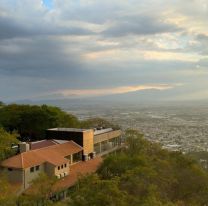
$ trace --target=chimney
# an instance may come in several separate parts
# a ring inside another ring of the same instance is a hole
[[[26,152],[30,150],[30,145],[29,144],[25,142],[21,142],[19,145],[20,153]]]

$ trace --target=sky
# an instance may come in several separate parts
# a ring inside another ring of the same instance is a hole
[[[171,100],[195,100],[208,99],[208,0],[107,0],[103,1],[99,0],[0,0],[0,101],[14,101],[24,99],[36,100],[45,99],[79,98],[89,96],[96,96],[148,90],[168,91],[175,95],[167,97]]]

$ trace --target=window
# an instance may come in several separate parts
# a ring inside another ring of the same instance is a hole
[[[60,166],[58,166],[58,170],[60,170]]]
[[[37,166],[36,167],[36,171],[40,170],[39,169],[39,165]]]
[[[74,164],[76,162],[78,162],[82,160],[82,153],[81,152],[73,154],[73,160]]]
[[[63,169],[63,165],[61,165],[61,169]]]
[[[66,169],[67,165],[67,164],[64,165]]]
[[[8,171],[13,171],[13,169],[12,168],[8,168]]]
[[[31,167],[30,170],[31,173],[34,172],[34,167]]]

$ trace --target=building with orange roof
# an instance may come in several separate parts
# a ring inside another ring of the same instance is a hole
[[[1,163],[1,167],[7,171],[8,177],[11,183],[16,184],[22,184],[21,190],[25,190],[29,187],[32,180],[38,177],[41,172],[45,172],[48,176],[55,176],[59,178],[66,176],[70,173],[70,168],[68,167],[74,163],[73,157],[75,156],[77,162],[77,156],[79,156],[81,161],[83,147],[79,145],[72,141],[63,144],[59,144],[46,147],[34,150],[24,151],[19,154],[5,160]],[[27,147],[27,143],[22,143],[26,149]]]
[[[1,162],[1,168],[7,172],[9,181],[13,184],[21,185],[20,193],[26,190],[30,187],[32,181],[39,176],[39,174],[43,172],[52,177],[55,176],[59,179],[54,189],[58,190],[70,188],[78,179],[78,174],[85,174],[95,172],[102,160],[101,156],[116,150],[122,147],[121,140],[121,130],[114,130],[110,128],[106,129],[98,128],[100,129],[84,129],[62,128],[54,128],[46,130],[46,135],[47,139],[35,142],[25,143],[24,142],[19,145],[19,149],[20,153]]]

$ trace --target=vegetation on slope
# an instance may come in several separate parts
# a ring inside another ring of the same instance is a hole
[[[11,133],[6,132],[3,128],[0,128],[0,161],[5,159],[13,155],[14,155],[15,150],[13,150],[11,146],[18,143],[17,137],[19,136],[15,133],[9,134]]]
[[[10,185],[5,174],[4,173],[0,173],[0,206],[14,206],[16,201],[16,196],[15,192],[16,192],[14,187],[12,187],[11,183]]]
[[[196,161],[178,152],[170,152],[162,149],[157,144],[151,143],[144,139],[142,135],[135,131],[127,131],[127,148],[119,154],[106,157],[97,174],[88,176],[80,180],[76,186],[72,196],[72,200],[68,205],[78,206],[91,205],[113,205],[150,206],[154,205],[155,206],[202,206],[208,203],[208,173],[200,167]]]
[[[99,127],[108,128],[119,129],[121,128],[117,125],[115,125],[108,121],[104,119],[100,118],[89,118],[91,119],[84,120],[80,122],[81,126],[81,128],[101,128]]]

